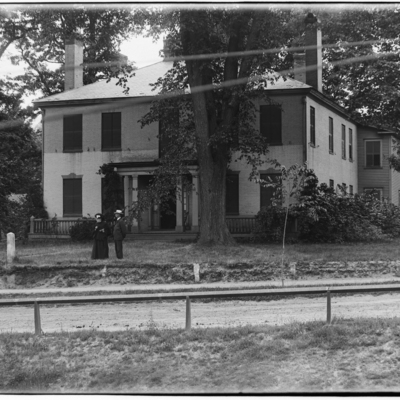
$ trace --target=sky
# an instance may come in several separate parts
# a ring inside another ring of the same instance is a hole
[[[135,61],[137,67],[139,68],[156,63],[162,60],[159,53],[163,46],[162,37],[158,42],[154,43],[152,38],[135,37],[121,45],[121,53],[128,56],[129,61]],[[24,72],[24,65],[16,66],[12,65],[7,56],[12,55],[15,51],[15,47],[10,46],[9,50],[7,50],[5,55],[0,60],[0,76],[11,75],[16,75]]]

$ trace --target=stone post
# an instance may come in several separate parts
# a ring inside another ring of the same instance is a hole
[[[14,260],[15,256],[15,234],[11,232],[7,234],[7,262],[8,264],[12,264]]]

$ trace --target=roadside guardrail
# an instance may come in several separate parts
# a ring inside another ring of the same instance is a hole
[[[34,305],[34,313],[35,335],[41,335],[40,305],[57,304],[101,303],[118,302],[133,302],[148,301],[171,300],[186,300],[186,319],[185,330],[191,330],[191,299],[197,299],[212,298],[217,299],[241,297],[270,296],[315,295],[321,295],[325,294],[327,299],[327,324],[331,324],[332,315],[331,304],[331,294],[349,294],[375,292],[400,292],[400,285],[364,285],[362,286],[326,287],[271,289],[231,290],[196,292],[161,293],[112,295],[90,296],[66,296],[42,298],[0,299],[0,307],[9,306],[21,306]]]

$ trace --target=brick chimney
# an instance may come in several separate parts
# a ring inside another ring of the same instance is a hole
[[[294,79],[303,83],[306,83],[306,67],[305,54],[304,52],[302,53],[295,53],[293,54],[294,64]]]
[[[321,31],[318,27],[318,20],[314,14],[309,13],[305,19],[305,36],[306,56],[305,54],[307,68],[306,73],[306,83],[322,93],[322,36]],[[307,46],[314,46],[308,50]]]
[[[64,90],[66,91],[78,88],[83,86],[83,43],[79,40],[74,37],[71,37],[65,41],[65,85]]]
[[[167,37],[167,39],[163,39],[163,48],[162,52],[164,57],[164,61],[171,57],[171,48],[170,50],[171,45],[170,41]]]

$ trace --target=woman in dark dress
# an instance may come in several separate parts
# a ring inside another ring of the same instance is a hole
[[[110,236],[111,232],[109,226],[104,220],[104,218],[102,214],[99,213],[95,215],[96,223],[93,234],[94,241],[93,246],[91,258],[94,259],[104,259],[109,258],[108,236]]]

